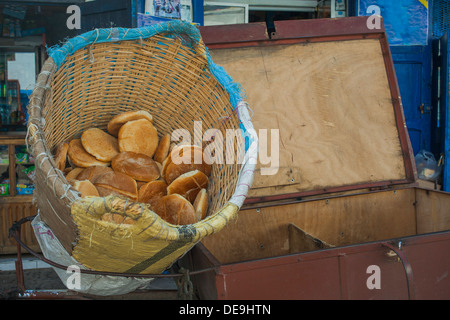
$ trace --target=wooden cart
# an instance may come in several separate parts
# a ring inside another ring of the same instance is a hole
[[[276,175],[261,175],[267,165],[261,164],[248,198],[237,220],[220,232],[202,241],[188,254],[192,270],[215,267],[214,271],[195,276],[195,286],[201,299],[450,299],[450,197],[448,193],[418,187],[416,170],[402,108],[401,100],[387,38],[383,29],[368,29],[365,17],[346,18],[275,22],[275,34],[268,35],[264,24],[208,27],[202,28],[202,36],[214,60],[228,71],[230,75],[246,89],[248,102],[254,113],[252,121],[256,129],[279,129],[279,165]]]

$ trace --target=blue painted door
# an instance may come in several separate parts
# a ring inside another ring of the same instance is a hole
[[[432,109],[431,96],[432,76],[431,65],[432,61],[431,56],[431,46],[392,46],[391,50],[402,101],[405,118],[414,154],[416,154],[423,149],[430,151],[431,145],[431,129]]]

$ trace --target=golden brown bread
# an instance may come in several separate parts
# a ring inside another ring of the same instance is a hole
[[[91,128],[84,131],[81,136],[81,142],[84,149],[98,160],[106,162],[110,162],[114,156],[116,156],[119,152],[118,142],[117,138],[109,134],[98,128]]]
[[[167,158],[169,151],[171,142],[170,139],[171,138],[170,134],[165,134],[160,140],[157,148],[154,155],[154,160],[159,163],[162,164],[165,159]]]
[[[172,154],[174,154],[174,156],[179,156],[183,154],[183,148],[186,147],[186,148],[190,145],[181,145],[179,146],[174,143],[171,143],[169,148],[169,152],[167,156],[163,161],[161,164],[162,165],[161,174],[162,178],[165,178],[165,173],[167,169],[167,168],[172,162]]]
[[[113,223],[118,224],[133,225],[135,222],[132,218],[120,215],[120,214],[113,213],[109,213],[109,212],[102,215],[101,220],[104,221]]]
[[[195,211],[197,220],[199,221],[205,218],[206,216],[208,205],[208,197],[206,189],[202,188],[200,191],[197,195],[193,204],[193,205]]]
[[[151,122],[153,121],[152,117],[150,113],[144,110],[139,110],[137,111],[132,111],[124,112],[113,117],[108,123],[107,127],[107,131],[112,135],[116,137],[118,137],[119,131],[123,124],[127,123],[125,122],[141,119],[145,119]]]
[[[73,139],[69,142],[68,155],[71,163],[77,167],[82,167],[84,168],[97,165],[102,166],[108,166],[110,162],[106,162],[98,160],[93,156],[87,152],[84,148],[81,143],[81,139]]]
[[[81,193],[80,194],[81,198],[88,196],[99,196],[99,193],[96,187],[88,180],[84,180],[80,181],[79,180],[75,180],[71,182],[71,183],[74,189]]]
[[[94,166],[83,169],[76,178],[78,180],[88,180],[92,182],[93,183],[95,183],[95,180],[100,176],[106,173],[113,171],[114,170],[110,167],[100,166]]]
[[[178,146],[174,148],[164,162],[162,171],[161,175],[166,181],[169,185],[178,177],[183,174],[191,171],[198,170],[202,172],[209,177],[211,173],[211,165],[205,162],[205,160],[202,147],[198,146],[190,145],[192,146]]]
[[[161,218],[172,224],[177,225],[184,225],[191,224],[197,222],[194,209],[192,205],[188,200],[181,196],[177,194],[173,194],[171,195],[167,195],[161,198],[159,205],[156,209],[156,213],[161,216]]]
[[[150,204],[152,208],[156,206],[159,201],[163,196],[167,195],[167,185],[164,181],[160,180],[156,180],[147,183],[140,187],[138,193],[138,201]]]
[[[144,154],[152,158],[154,154],[158,145],[158,138],[157,131],[154,127],[152,123],[145,119],[139,119],[126,122],[119,130],[118,138],[119,148],[120,152],[131,151],[131,152],[140,153]]]
[[[81,167],[76,167],[68,171],[68,172],[65,176],[66,180],[69,182],[77,179],[79,174],[86,169]]]
[[[127,175],[119,172],[111,171],[100,176],[96,179],[94,184],[97,188],[101,197],[104,197],[111,194],[116,195],[129,197],[132,201],[137,201],[137,186],[136,181]]]
[[[156,164],[158,168],[160,175],[161,176],[157,179],[160,180],[162,179],[161,175],[162,169],[162,164],[158,162],[155,161]]]
[[[209,183],[208,178],[204,173],[198,170],[194,170],[183,174],[176,178],[172,183],[168,185],[167,190],[168,195],[173,194],[178,194],[184,197],[192,203],[194,202],[196,197],[200,190],[204,188],[206,189]]]
[[[111,166],[114,171],[123,173],[128,175],[134,179],[138,181],[147,181],[147,182],[155,180],[160,177],[160,170],[158,166],[154,160],[150,157],[144,154],[128,151],[122,152],[112,159]]]
[[[102,197],[106,197],[110,195],[124,197],[124,194],[118,190],[113,189],[109,187],[104,187],[101,185],[95,185],[99,193],[99,196]]]
[[[143,181],[136,181],[137,185],[138,192],[140,188],[147,183],[149,182]]]
[[[56,150],[54,159],[57,169],[61,170],[62,171],[65,169],[66,165],[67,157],[67,153],[69,146],[68,142],[63,142],[58,145]]]
[[[185,145],[181,145],[179,146],[174,143],[171,143],[169,148],[169,152],[167,157],[163,160],[161,174],[163,178],[165,177],[165,173],[167,169],[168,165],[172,163],[172,155],[176,156],[180,156],[183,154],[184,148],[186,148],[189,146]]]

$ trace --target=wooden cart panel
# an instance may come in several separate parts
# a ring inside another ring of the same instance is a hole
[[[230,225],[221,232],[206,239],[192,251],[193,270],[217,266],[215,275],[199,276],[196,283],[203,298],[236,299],[398,299],[415,298],[419,299],[450,298],[450,278],[447,277],[450,265],[450,256],[446,254],[450,246],[450,196],[446,193],[416,188],[402,189],[338,197],[280,205],[260,204],[261,207],[241,211],[237,222]],[[318,248],[299,251],[296,240],[297,232],[293,233],[292,224],[312,236],[315,243],[322,241],[331,246],[324,249]],[[367,288],[367,281],[371,274],[367,269],[374,264],[380,270],[382,288],[376,290]]]

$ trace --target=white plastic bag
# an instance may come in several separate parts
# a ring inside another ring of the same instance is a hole
[[[120,277],[92,274],[80,273],[76,275],[74,270],[78,269],[87,269],[76,261],[65,249],[50,229],[40,218],[39,214],[32,220],[32,226],[40,247],[45,258],[56,263],[69,267],[74,266],[69,270],[65,270],[60,268],[52,267],[65,286],[71,290],[83,293],[102,296],[121,295],[131,292],[142,286],[144,286],[154,280],[153,278],[142,278]]]
[[[431,181],[436,181],[439,176],[441,172],[442,166],[439,165],[432,153],[425,150],[421,150],[415,157],[416,166],[419,179]]]

